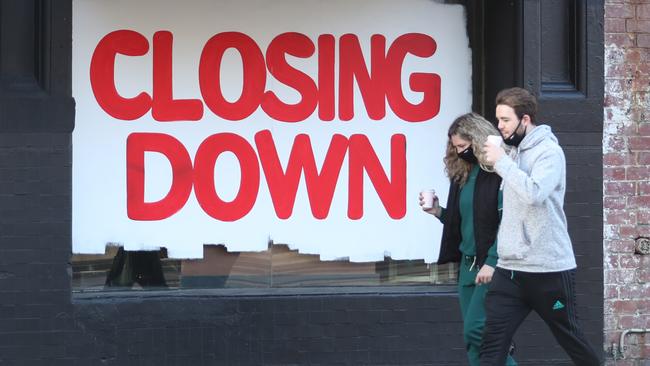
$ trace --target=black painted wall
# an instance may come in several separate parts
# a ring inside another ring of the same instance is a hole
[[[71,215],[71,133],[74,123],[74,102],[71,97],[71,0],[0,0],[0,365],[454,365],[466,363],[462,341],[460,316],[453,288],[348,289],[274,290],[263,293],[207,291],[112,293],[100,296],[70,294]],[[583,39],[581,57],[592,62],[576,65],[576,71],[584,70],[583,79],[574,83],[578,90],[550,88],[533,77],[544,74],[529,68],[544,60],[528,59],[536,51],[525,41],[537,39],[525,31],[524,22],[549,21],[536,12],[541,1],[490,1],[486,8],[478,1],[468,1],[475,52],[480,50],[482,70],[498,69],[503,61],[515,71],[513,83],[526,84],[539,94],[545,114],[565,145],[569,167],[567,211],[580,267],[578,274],[579,309],[587,334],[597,347],[602,345],[602,229],[600,143],[603,110],[597,111],[602,93],[602,1],[578,2],[584,11],[583,22],[593,36]],[[566,365],[571,364],[538,318],[531,316],[517,334],[517,358],[522,365]],[[495,88],[494,73],[475,75],[477,90],[475,105],[488,112]],[[509,18],[517,23],[518,36],[508,41],[494,33],[494,25]],[[551,62],[548,75],[564,75],[563,66]],[[513,57],[504,58],[498,47],[509,49]]]

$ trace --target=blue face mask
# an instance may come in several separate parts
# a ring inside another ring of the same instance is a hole
[[[471,164],[474,164],[478,162],[478,161],[475,155],[471,146],[469,146],[469,147],[462,151],[458,153],[457,152],[458,157]]]
[[[516,133],[519,129],[521,125],[523,119],[519,119],[519,122],[516,128],[513,132],[509,137],[502,136],[505,144],[509,145],[510,146],[518,147],[521,142],[524,138],[526,134],[525,128],[523,133],[521,134]]]

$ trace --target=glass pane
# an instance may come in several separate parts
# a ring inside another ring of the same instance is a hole
[[[265,252],[229,252],[224,245],[204,245],[204,256],[200,259],[182,259],[168,258],[165,248],[155,251],[128,251],[117,245],[108,244],[104,254],[75,254],[72,259],[73,275],[73,291],[96,291],[152,289],[242,288],[319,287],[342,286],[381,286],[454,284],[457,279],[457,266],[453,264],[438,265],[426,263],[422,260],[394,260],[386,256],[383,261],[358,263],[343,259],[331,261],[321,261],[318,255],[302,254],[282,244],[271,244]]]

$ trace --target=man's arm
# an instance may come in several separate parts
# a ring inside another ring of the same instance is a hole
[[[516,163],[507,155],[502,156],[494,166],[496,171],[502,178],[505,184],[509,185],[517,194],[521,198],[527,203],[531,205],[539,205],[543,203],[561,182],[565,165],[564,155],[560,149],[548,149],[537,158],[532,167],[530,175],[518,168]]]

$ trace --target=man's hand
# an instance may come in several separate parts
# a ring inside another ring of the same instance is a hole
[[[475,283],[478,285],[485,284],[489,283],[491,280],[495,269],[491,266],[484,264],[479,271],[476,277]]]
[[[490,165],[495,165],[497,161],[505,155],[505,151],[502,147],[494,145],[488,142],[486,142],[483,147],[484,155],[485,153],[486,162]]]

